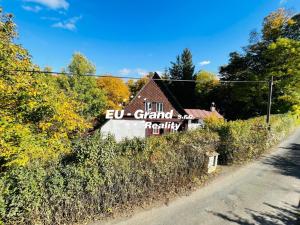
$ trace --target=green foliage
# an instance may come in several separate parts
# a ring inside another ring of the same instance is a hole
[[[54,77],[39,73],[34,73],[14,72],[14,70],[38,70],[40,69],[31,62],[31,58],[26,50],[21,46],[14,43],[14,39],[17,35],[11,15],[7,15],[1,12],[0,17],[0,56],[0,157],[0,170],[5,169],[2,167],[27,164],[30,160],[35,159],[50,160],[58,157],[62,154],[70,151],[70,139],[87,128],[88,125],[81,116],[76,113],[77,103],[68,99],[64,93],[58,86]]]
[[[196,178],[205,175],[205,152],[215,150],[218,139],[217,134],[200,130],[181,134],[172,134],[157,138],[125,140],[117,144],[112,137],[104,138],[98,133],[78,141],[74,145],[72,155],[55,165],[43,166],[37,162],[25,167],[15,168],[0,174],[0,201],[0,219],[6,224],[73,224],[97,215],[106,214],[126,204],[139,204],[151,196],[155,196],[159,194],[184,188],[187,183],[191,183]]]
[[[180,79],[187,80],[192,80],[194,77],[194,73],[195,67],[192,60],[192,54],[190,50],[186,48],[183,52],[181,56],[182,70],[182,78]]]
[[[176,57],[176,62],[171,62],[172,65],[170,69],[169,67],[169,74],[171,79],[188,80],[190,80],[194,78],[194,73],[195,67],[192,60],[192,54],[190,50],[188,49],[184,49],[181,55]]]
[[[107,98],[104,91],[99,88],[95,77],[87,76],[95,73],[95,68],[93,65],[86,57],[79,53],[75,53],[69,66],[68,67],[69,72],[73,74],[70,76],[63,75],[56,78],[61,87],[65,92],[67,96],[75,101],[80,103],[79,108],[77,112],[84,117],[89,120],[99,116],[103,113],[106,108],[107,102]]]
[[[299,15],[292,17],[284,10],[280,9],[265,18],[262,30],[263,39],[251,44],[243,49],[243,53],[234,52],[230,54],[230,59],[228,65],[222,66],[220,70],[221,76],[221,80],[230,81],[241,81],[245,80],[256,81],[268,81],[273,75],[275,81],[273,97],[274,102],[272,108],[272,113],[285,113],[299,106],[299,87],[300,83],[299,76],[299,54],[300,50],[299,45],[300,41],[299,30]],[[217,93],[215,102],[223,107],[223,111],[228,119],[243,119],[266,114],[268,94],[268,84],[244,84],[240,84],[223,85],[214,90]]]
[[[16,69],[23,70],[34,69],[32,66],[31,59],[27,51],[20,45],[18,45],[13,42],[17,35],[16,26],[13,20],[13,15],[4,13],[0,6],[0,75],[3,76],[11,70],[18,70]]]
[[[0,224],[73,224],[98,215],[104,215],[128,204],[140,204],[146,199],[183,188],[205,174],[206,160],[204,155],[208,152],[218,150],[224,163],[241,163],[257,158],[283,138],[296,124],[296,115],[280,115],[272,116],[272,129],[269,133],[262,117],[244,121],[226,122],[212,118],[206,121],[208,125],[206,129],[151,138],[126,140],[118,144],[111,136],[103,137],[98,133],[77,140],[78,136],[90,126],[86,121],[101,114],[107,105],[106,93],[97,86],[96,79],[87,75],[95,73],[95,66],[79,53],[74,54],[68,69],[73,75],[49,76],[42,73],[32,73],[10,72],[14,70],[40,70],[31,62],[31,58],[26,50],[13,41],[17,34],[11,15],[4,14],[0,11],[0,185]],[[299,26],[298,17],[283,23],[281,18],[271,17],[265,21],[265,31],[269,40],[264,40],[249,46],[244,54],[232,53],[229,65],[220,69],[224,80],[255,80],[268,79],[272,74],[275,78],[276,86],[274,92],[275,99],[274,110],[280,112],[293,109],[295,114],[299,113],[299,40],[296,32]],[[226,97],[224,101],[237,108],[229,108],[235,113],[243,112],[245,117],[264,113],[258,109],[265,107],[267,85],[252,87],[231,87],[217,86],[217,96]],[[187,48],[170,70],[171,79],[192,79],[194,71],[191,54]],[[200,74],[198,78],[202,80],[196,90],[202,94],[207,90],[215,91],[214,80],[210,74]],[[132,84],[132,93],[138,91],[142,82]],[[191,96],[188,92],[183,94]]]
[[[131,79],[127,81],[127,85],[130,91],[132,97],[135,97],[137,94],[149,80],[149,76],[145,76],[135,81]]]
[[[291,39],[300,41],[300,14],[296,14],[298,15],[294,15],[289,22],[289,26],[288,26],[285,28],[283,37]]]
[[[72,224],[101,215],[106,215],[127,205],[141,204],[148,199],[187,187],[192,183],[206,174],[206,153],[218,150],[223,163],[234,164],[240,164],[255,159],[260,156],[286,136],[296,124],[296,117],[289,114],[272,116],[271,122],[272,126],[271,133],[267,129],[264,116],[244,121],[236,121],[228,122],[213,119],[206,121],[207,128],[183,133],[175,133],[163,136],[144,139],[137,138],[117,143],[112,136],[104,137],[98,132],[74,142],[72,153],[55,164],[44,165],[37,161],[25,167],[15,167],[0,174],[0,220],[7,224]]]
[[[287,30],[296,22],[292,20],[292,19],[288,12],[285,9],[281,8],[276,11],[271,13],[266,17],[264,18],[262,31],[263,37],[264,40],[269,41],[275,41],[279,38],[284,36],[285,35]]]
[[[210,92],[218,85],[219,85],[219,81],[216,75],[212,73],[202,70],[196,75],[196,81],[197,81],[195,89],[196,95],[201,96],[206,95]]]
[[[226,122],[220,122],[220,121],[208,123],[207,125],[210,129],[219,133],[221,139],[218,152],[220,153],[220,159],[222,163],[229,164],[241,164],[259,157],[269,149],[283,139],[297,124],[297,117],[290,114],[286,114],[284,115],[273,115],[271,118],[271,131],[269,131],[265,122],[266,118],[262,117],[253,118],[248,120],[241,120]]]
[[[88,75],[94,75],[96,72],[96,68],[85,56],[80,53],[76,52],[78,53],[74,53],[72,58],[71,62],[68,67],[69,72],[75,75],[83,76]]]
[[[278,41],[271,43],[268,48],[265,52],[265,58],[270,62],[267,67],[267,73],[274,76],[275,82],[275,97],[277,97],[275,104],[275,106],[279,112],[285,112],[292,109],[294,105],[295,106],[300,105],[300,41],[296,41],[291,39],[284,38],[280,38],[276,40]]]
[[[197,108],[204,109],[209,109],[214,101],[218,107],[221,106],[226,105],[225,97],[221,91],[220,91],[222,87],[219,82],[219,78],[214,74],[213,73],[202,70],[195,76],[196,81],[197,81],[195,85],[195,98],[194,102],[196,103]]]

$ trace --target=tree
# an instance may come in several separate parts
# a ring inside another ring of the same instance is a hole
[[[182,79],[183,75],[182,74],[182,63],[180,57],[181,56],[177,56],[176,58],[176,62],[171,62],[171,65],[173,65],[169,68],[170,78],[176,80]]]
[[[196,90],[196,95],[201,96],[201,95],[205,95],[209,93],[211,91],[218,85],[219,85],[219,80],[215,74],[202,70],[196,75],[196,87],[195,92]]]
[[[43,68],[45,69],[42,71],[47,72],[52,72],[53,71],[51,67],[47,66]]]
[[[202,70],[195,76],[197,83],[196,81],[195,92],[195,101],[197,105],[197,107],[205,109],[209,109],[211,106],[212,102],[214,102],[219,106],[221,99],[221,103],[224,99],[224,96],[219,96],[221,86],[218,78],[215,74]]]
[[[107,104],[110,109],[121,109],[123,105],[129,101],[130,94],[128,86],[125,83],[122,79],[111,77],[105,77],[101,78],[97,78],[97,84],[99,88],[105,91],[108,99],[108,104]]]
[[[78,52],[74,53],[70,64],[68,66],[68,71],[73,74],[78,76],[82,76],[91,75],[95,74],[96,70],[96,68],[85,56]]]
[[[18,36],[15,23],[13,21],[13,14],[4,14],[2,9],[0,6],[0,63],[0,72],[2,77],[7,75],[12,70],[18,69],[23,70],[33,69],[33,65],[32,65],[30,56],[26,49],[22,48],[22,46],[17,44],[13,43],[13,40]]]
[[[275,82],[275,100],[276,108],[278,112],[285,112],[297,107],[300,106],[300,41],[284,38],[279,38],[277,41],[269,45],[269,46],[265,53],[265,57],[269,59],[270,62],[267,66],[267,74],[274,76]]]
[[[170,78],[173,79],[186,80],[190,80],[194,78],[194,73],[195,67],[192,60],[192,55],[189,49],[185,48],[181,55],[176,57],[176,62],[171,62],[171,66],[169,69]]]
[[[149,80],[149,76],[145,76],[135,81],[131,79],[127,81],[127,85],[129,89],[131,94],[131,98],[137,95],[137,94],[142,88]]]
[[[300,14],[297,14],[292,17],[290,22],[289,25],[290,26],[286,26],[283,32],[284,36],[283,37],[291,39],[300,41]]]
[[[293,109],[295,102],[291,104],[291,99],[297,99],[295,89],[298,85],[299,81],[290,78],[297,76],[298,58],[298,44],[299,36],[296,28],[298,22],[293,19],[285,10],[279,10],[266,17],[263,24],[262,33],[263,39],[251,44],[243,49],[242,53],[234,52],[230,54],[230,59],[228,65],[220,67],[221,80],[230,81],[241,81],[245,80],[256,81],[268,81],[272,75],[275,76],[275,83],[273,97],[274,100],[272,108],[272,113],[284,113]],[[223,85],[222,90],[224,98],[223,105],[228,118],[232,119],[241,118],[246,118],[254,116],[266,114],[268,94],[268,84],[267,83],[247,84],[237,84]],[[294,76],[291,76],[291,71],[293,71]]]
[[[192,55],[189,49],[185,48],[181,56],[182,68],[182,79],[185,80],[191,80],[193,79],[195,67],[192,60]]]
[[[41,70],[37,66],[32,63],[31,58],[26,49],[13,42],[17,34],[13,20],[13,16],[9,14],[4,14],[0,9],[0,100],[0,172],[4,167],[20,165],[25,165],[32,160],[37,159],[44,161],[48,161],[56,158],[70,151],[71,139],[74,138],[90,126],[81,116],[76,113],[77,103],[69,99],[58,86],[53,76],[46,75],[42,73],[14,72],[17,70]]]
[[[271,13],[266,17],[264,18],[262,32],[264,40],[269,41],[274,41],[278,38],[282,36],[283,32],[286,28],[288,26],[292,24],[293,22],[290,15],[289,14],[285,9],[281,8],[276,11]]]
[[[104,91],[100,89],[97,85],[97,81],[95,77],[89,76],[90,74],[94,74],[96,70],[94,65],[83,55],[80,53],[74,53],[71,62],[68,67],[68,72],[72,74],[71,76],[62,76],[58,78],[58,81],[61,86],[66,92],[69,97],[80,103],[80,108],[78,112],[87,119],[92,119],[101,115],[104,111],[106,109],[107,99]]]

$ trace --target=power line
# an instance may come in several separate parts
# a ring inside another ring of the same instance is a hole
[[[241,81],[225,81],[219,80],[220,83],[268,83],[269,85],[269,94],[268,103],[267,122],[266,120],[270,130],[270,121],[272,98],[272,97],[273,75],[271,81],[249,81],[245,80]],[[71,76],[76,74],[71,73],[61,72],[42,71],[30,70],[32,71],[26,70],[11,70],[6,72],[21,72],[50,74],[57,75],[67,75]],[[84,76],[88,76],[100,78],[108,77],[109,78],[129,79],[138,80],[142,78],[123,76],[103,75],[90,74],[82,75]],[[153,80],[163,81],[174,82],[194,82],[196,83],[201,81],[193,80],[187,80],[171,79],[167,79],[163,78],[159,79],[154,79],[150,78]]]
[[[66,75],[73,76],[77,74],[66,72],[55,72],[47,71],[27,70],[10,70],[6,72],[15,72],[34,73],[39,73],[57,75]],[[122,76],[106,75],[88,74],[84,74],[80,76],[82,76],[102,78],[110,78],[127,79],[138,80],[142,78],[133,77],[129,76]],[[219,80],[220,83],[267,83],[270,81],[251,81],[247,80],[235,81],[227,81]],[[170,79],[163,78],[159,79],[156,79],[150,78],[153,80],[165,81],[172,82],[196,82],[194,83],[201,82],[201,81],[194,80],[190,80]]]

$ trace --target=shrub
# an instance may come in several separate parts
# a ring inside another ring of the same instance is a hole
[[[123,207],[127,204],[141,204],[145,200],[157,195],[183,188],[195,179],[205,175],[205,153],[216,149],[218,138],[218,134],[202,130],[178,134],[172,134],[157,138],[125,140],[119,144],[111,137],[104,138],[98,133],[83,139],[74,144],[72,154],[55,165],[42,166],[37,162],[28,166],[13,168],[0,174],[0,219],[6,224],[72,224],[97,215],[111,213],[115,208]]]
[[[207,123],[208,128],[219,133],[220,139],[220,143],[218,149],[220,156],[220,162],[224,164],[240,164],[253,159],[257,158],[285,137],[297,124],[297,117],[290,114],[285,114],[281,115],[273,115],[271,118],[271,130],[269,131],[265,121],[265,117],[259,117],[246,120],[240,120],[223,123]]]
[[[104,138],[97,132],[91,136],[85,137],[73,144],[72,153],[55,164],[46,165],[37,161],[26,166],[12,167],[4,172],[0,173],[0,223],[11,224],[73,224],[95,216],[110,214],[114,210],[128,206],[140,204],[149,199],[189,187],[193,182],[206,174],[206,163],[205,156],[207,152],[218,150],[223,163],[234,164],[244,163],[258,157],[280,140],[285,137],[296,124],[296,117],[289,115],[277,115],[272,117],[272,127],[269,133],[263,117],[255,118],[246,121],[216,122],[208,123],[206,129],[143,139],[136,138],[118,143],[110,136]]]

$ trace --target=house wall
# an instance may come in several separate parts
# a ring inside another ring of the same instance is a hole
[[[141,90],[129,104],[125,109],[125,115],[129,113],[133,114],[138,110],[145,110],[145,101],[154,103],[158,102],[163,103],[163,111],[166,112],[170,112],[172,109],[174,112],[174,116],[176,116],[179,114],[175,108],[173,106],[160,88],[155,82],[154,80],[150,80]],[[156,108],[156,104],[154,104],[152,110],[154,113],[157,109]]]
[[[127,138],[139,137],[144,138],[146,134],[145,131],[145,121],[143,120],[126,120],[122,119],[124,120],[110,120],[102,126],[101,131],[104,135],[110,134],[114,135],[117,141],[121,141],[122,139]]]
[[[202,128],[204,125],[204,121],[199,119],[198,122],[199,123],[192,123],[192,121],[190,120],[188,120],[188,125],[187,130],[191,130],[199,128]]]

